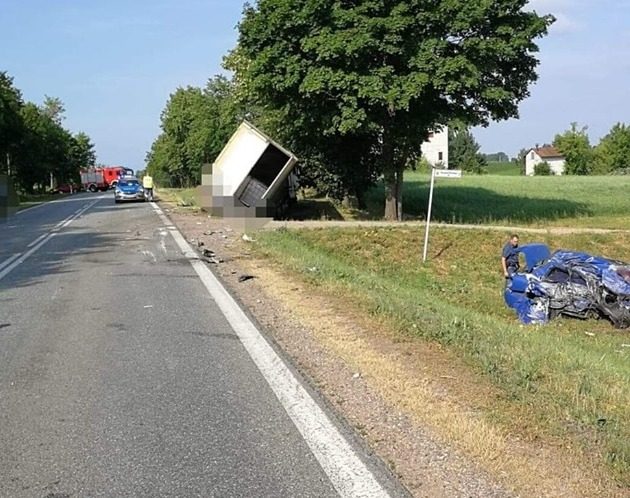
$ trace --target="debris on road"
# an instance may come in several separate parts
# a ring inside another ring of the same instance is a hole
[[[256,276],[245,274],[238,276],[238,281],[241,282],[242,282],[256,278],[254,277]]]

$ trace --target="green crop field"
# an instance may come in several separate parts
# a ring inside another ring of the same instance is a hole
[[[432,219],[441,222],[545,227],[552,225],[556,226],[609,228],[613,229],[630,228],[630,176],[595,176],[591,177],[567,176],[533,177],[488,175],[465,175],[460,179],[436,179]],[[416,172],[406,172],[403,194],[403,211],[411,217],[425,217],[429,190],[429,175]],[[376,219],[383,216],[384,192],[381,185],[370,191],[367,198],[369,217]]]
[[[522,165],[509,162],[491,162],[487,164],[486,170],[489,175],[516,176],[521,175]]]

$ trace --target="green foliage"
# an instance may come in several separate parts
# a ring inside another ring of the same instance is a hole
[[[518,116],[517,104],[528,95],[528,86],[536,77],[535,39],[545,35],[553,19],[523,10],[526,0],[499,0],[492,2],[471,2],[464,0],[431,3],[402,0],[387,2],[368,0],[341,2],[330,0],[260,0],[253,6],[247,6],[239,28],[239,44],[235,54],[226,61],[229,68],[235,71],[237,80],[261,108],[281,112],[295,140],[304,144],[297,149],[316,150],[327,167],[342,161],[341,152],[350,149],[340,170],[368,180],[375,173],[386,173],[388,196],[385,217],[394,218],[401,216],[402,171],[420,157],[422,144],[430,130],[457,118],[468,124],[486,124],[491,120]]]
[[[605,174],[630,168],[630,127],[622,123],[616,123],[607,135],[601,139],[600,143],[595,148],[593,152],[593,172],[600,174]]]
[[[14,151],[22,136],[22,122],[20,112],[23,103],[20,91],[14,87],[12,78],[5,72],[0,72],[0,173],[8,173],[10,166],[10,156]]]
[[[153,143],[150,151],[147,155],[147,170],[160,184],[181,187],[199,184],[201,167],[204,163],[213,162],[237,126],[244,114],[235,97],[233,83],[222,76],[216,76],[208,81],[204,89],[193,87],[179,88],[171,95],[161,116],[161,124],[162,132]]]
[[[506,153],[502,152],[496,152],[498,153],[484,154],[483,155],[487,163],[496,162],[509,162],[510,160],[509,156]]]
[[[550,164],[546,161],[544,161],[534,166],[534,175],[537,176],[548,176],[552,175],[552,172]]]
[[[586,175],[592,173],[592,160],[593,154],[587,133],[587,127],[578,128],[577,122],[571,123],[571,128],[563,133],[555,136],[553,144],[565,157],[566,161],[565,168],[565,173],[576,175]]]
[[[460,125],[453,125],[449,127],[449,167],[452,169],[460,169],[468,172],[477,173],[483,173],[487,164],[484,155],[478,152],[480,148],[469,129]]]
[[[0,172],[9,172],[23,192],[32,193],[34,189],[43,190],[50,182],[51,174],[56,183],[61,183],[78,180],[79,169],[94,164],[95,156],[92,143],[86,133],[78,133],[75,137],[62,126],[65,109],[60,99],[47,96],[42,107],[29,102],[23,103],[19,90],[13,87],[12,79],[5,72],[0,72]]]

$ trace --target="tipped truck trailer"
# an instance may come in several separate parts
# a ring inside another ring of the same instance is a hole
[[[205,187],[204,192],[211,186],[210,196],[202,195],[202,206],[215,215],[225,217],[282,217],[291,203],[296,200],[297,178],[295,168],[298,158],[245,120],[235,132],[208,171],[204,168],[201,184]]]

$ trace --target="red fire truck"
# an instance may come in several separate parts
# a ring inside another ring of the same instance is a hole
[[[120,177],[124,176],[133,175],[133,170],[120,166],[104,166],[83,170],[81,170],[81,182],[83,189],[93,192],[99,191],[105,191],[116,186]]]

